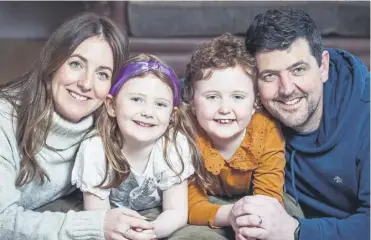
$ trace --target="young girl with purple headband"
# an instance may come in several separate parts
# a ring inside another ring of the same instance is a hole
[[[164,238],[186,224],[188,215],[188,205],[187,178],[194,173],[194,169],[200,168],[201,156],[195,144],[195,137],[189,116],[185,112],[181,103],[179,81],[173,70],[152,55],[142,54],[129,60],[123,67],[113,84],[105,103],[106,111],[101,114],[98,121],[98,135],[86,140],[82,144],[76,160],[72,175],[72,183],[82,190],[84,194],[84,206],[86,210],[94,210],[107,209],[111,207],[128,208],[144,214],[143,210],[149,213],[158,207],[162,207],[162,211],[153,222],[154,230],[147,230],[149,238]],[[127,230],[124,237],[129,240],[135,231],[143,231],[137,228]]]

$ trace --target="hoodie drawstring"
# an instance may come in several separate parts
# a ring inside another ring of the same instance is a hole
[[[294,160],[296,152],[296,150],[293,150],[291,155],[290,158],[290,162],[289,162],[291,169],[292,180],[292,184],[293,192],[295,200],[295,204],[298,205],[298,194],[296,189],[295,178],[295,165]]]

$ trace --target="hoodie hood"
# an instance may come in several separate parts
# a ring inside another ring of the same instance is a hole
[[[333,49],[326,49],[330,55],[329,78],[324,84],[323,93],[323,114],[320,126],[318,130],[303,138],[302,134],[299,134],[291,129],[283,127],[283,130],[287,143],[292,150],[309,153],[315,153],[328,151],[336,145],[347,131],[351,131],[351,125],[360,109],[357,108],[360,101],[370,101],[369,91],[364,91],[369,88],[370,76],[369,72],[365,64],[357,57],[343,50]]]
[[[341,151],[355,150],[353,149],[346,149],[346,142],[350,140],[349,135],[357,139],[359,132],[368,130],[362,126],[365,124],[365,119],[369,119],[369,105],[361,103],[369,103],[370,99],[369,90],[370,75],[366,66],[358,58],[343,50],[327,49],[330,55],[329,78],[324,84],[323,91],[323,114],[319,128],[314,132],[306,134],[299,133],[289,128],[283,127],[283,131],[286,141],[286,158],[288,163],[286,166],[286,176],[285,187],[298,203],[300,195],[297,189],[299,187],[300,192],[306,192],[307,196],[320,192],[325,196],[329,182],[326,180],[319,182],[320,169],[331,169],[330,165],[338,164],[346,167],[350,159],[341,157],[347,154]],[[303,201],[307,204],[313,207],[320,204],[312,200],[311,197],[306,197]],[[316,188],[310,187],[312,182],[318,182]],[[343,144],[338,152],[337,146]],[[320,211],[329,211],[326,207]],[[320,187],[321,184],[324,189],[315,189]],[[345,141],[340,141],[345,135]],[[350,182],[355,179],[345,179]]]

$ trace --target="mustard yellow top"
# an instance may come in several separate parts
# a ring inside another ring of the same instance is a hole
[[[246,130],[245,138],[236,152],[227,162],[221,155],[212,145],[210,139],[203,133],[199,133],[197,141],[204,158],[206,169],[217,177],[218,184],[214,185],[212,190],[215,196],[226,196],[231,197],[237,195],[248,195],[251,186],[254,194],[258,194],[270,196],[275,198],[283,204],[283,191],[285,159],[284,152],[284,140],[277,123],[264,113],[255,113],[252,118],[250,123]],[[194,183],[189,185],[189,223],[195,225],[208,225],[213,228],[213,221],[220,206],[209,202],[207,196],[212,193],[203,191]]]

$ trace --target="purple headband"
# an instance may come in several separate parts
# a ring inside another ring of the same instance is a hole
[[[148,61],[141,61],[130,63],[123,67],[120,71],[109,93],[110,95],[115,96],[123,85],[127,81],[132,78],[148,71],[155,71],[164,73],[171,81],[174,89],[174,105],[178,106],[179,102],[179,81],[173,70],[160,62],[152,59]]]

